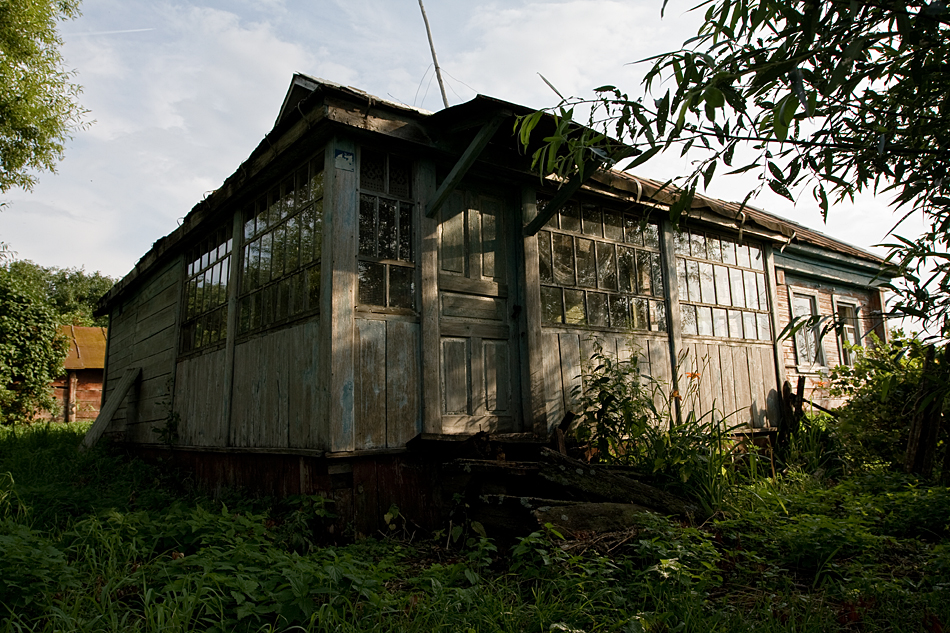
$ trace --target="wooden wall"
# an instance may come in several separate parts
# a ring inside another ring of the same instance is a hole
[[[142,367],[141,379],[115,415],[107,432],[115,434],[124,431],[126,440],[136,442],[152,442],[157,439],[151,428],[164,424],[171,414],[171,395],[174,383],[178,335],[178,322],[182,259],[176,258],[143,281],[139,289],[112,313],[110,323],[106,381],[104,402],[108,400],[128,367]]]
[[[316,319],[259,336],[235,345],[230,431],[227,445],[236,447],[297,448],[319,448],[319,425],[326,423],[320,405],[320,390],[326,388],[318,380],[319,346],[318,331],[320,322]]]
[[[356,318],[357,362],[355,377],[355,447],[360,450],[401,447],[422,431],[421,366],[420,327],[418,323],[395,318],[380,318]]]
[[[581,375],[584,367],[599,343],[604,351],[622,359],[627,359],[634,353],[638,354],[641,373],[669,385],[672,379],[669,345],[665,335],[660,336],[641,333],[632,336],[622,333],[608,333],[566,328],[550,328],[544,327],[542,333],[543,372],[548,430],[560,423],[567,411],[576,410],[576,399],[573,394],[575,388],[581,385]]]
[[[729,424],[749,423],[754,429],[778,425],[780,414],[773,346],[767,342],[762,344],[716,343],[706,339],[686,339],[684,341],[686,351],[680,370],[680,392],[686,396],[686,407],[693,407],[698,416],[714,410],[719,419],[725,418]]]
[[[227,406],[228,395],[225,388],[227,367],[225,347],[179,361],[177,366],[174,403],[175,412],[179,415],[179,432],[181,444],[193,446],[227,446]]]

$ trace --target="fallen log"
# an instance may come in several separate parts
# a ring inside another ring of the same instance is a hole
[[[568,538],[578,538],[586,534],[623,531],[639,524],[639,517],[644,513],[654,513],[650,509],[636,504],[620,503],[578,503],[569,505],[543,506],[534,511],[534,515],[541,526],[549,524]]]
[[[658,489],[601,467],[579,461],[547,448],[542,448],[539,463],[539,475],[544,479],[561,486],[586,502],[605,502],[637,504],[665,515],[674,515],[691,520],[699,514],[699,508],[694,504]]]

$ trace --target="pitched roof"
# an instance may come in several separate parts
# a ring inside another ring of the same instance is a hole
[[[105,358],[107,334],[107,329],[103,327],[61,326],[58,333],[69,341],[69,349],[64,364],[66,370],[91,369],[102,369],[105,365]]]

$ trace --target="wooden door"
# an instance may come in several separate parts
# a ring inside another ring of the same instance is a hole
[[[510,219],[504,211],[504,199],[491,193],[456,190],[441,208],[438,290],[440,328],[440,365],[442,429],[444,433],[509,432],[521,430],[520,384],[518,365],[517,309],[514,295],[513,264],[510,251],[512,240],[506,240],[506,225]]]

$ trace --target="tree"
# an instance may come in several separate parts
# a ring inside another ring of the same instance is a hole
[[[897,286],[899,312],[939,324],[945,335],[950,335],[950,256],[946,253],[950,234],[950,179],[947,174],[950,155],[950,76],[944,69],[950,54],[950,13],[943,1],[851,0],[706,0],[694,9],[706,11],[698,34],[677,50],[654,57],[644,80],[645,95],[633,99],[616,86],[601,86],[595,99],[565,99],[555,111],[558,129],[534,155],[536,167],[567,177],[589,169],[592,154],[585,149],[612,136],[641,152],[626,168],[633,169],[665,151],[675,148],[695,159],[693,173],[668,183],[679,195],[670,212],[675,223],[699,189],[707,187],[716,173],[758,172],[760,185],[750,196],[765,187],[791,200],[810,192],[826,216],[833,205],[865,190],[890,194],[900,215],[923,213],[930,228],[922,236],[895,237],[888,258],[903,278]],[[522,120],[521,137],[526,141],[541,117],[531,115]],[[591,113],[584,126],[573,125],[573,112],[585,104]],[[652,88],[672,84],[662,95],[653,95]],[[736,156],[752,156],[735,163]]]
[[[30,286],[35,292],[45,296],[47,301],[56,314],[57,322],[62,325],[95,326],[108,326],[108,316],[93,317],[93,312],[99,300],[117,281],[99,272],[88,273],[82,268],[69,268],[43,267],[28,260],[18,260],[8,263],[9,271]]]
[[[78,0],[0,0],[0,194],[15,186],[28,190],[36,184],[36,171],[54,171],[56,162],[61,159],[65,142],[73,130],[82,127],[86,111],[76,102],[81,88],[71,81],[73,73],[64,69],[60,49],[62,43],[56,31],[57,21],[78,17]]]
[[[62,373],[66,349],[65,340],[57,336],[57,315],[44,294],[6,265],[0,267],[0,423],[7,424],[31,419],[37,411],[54,407],[50,383]]]

